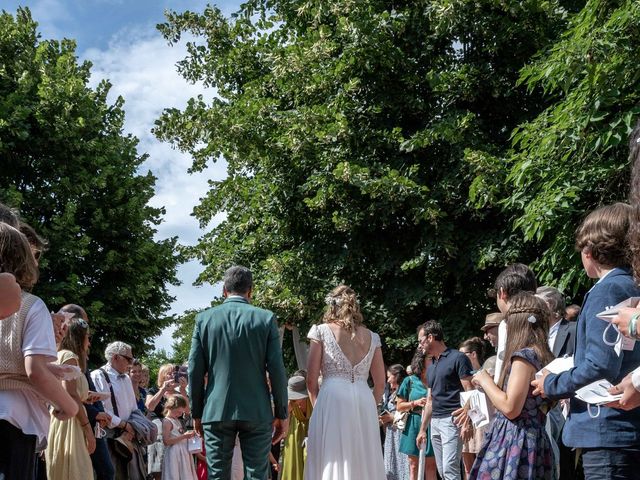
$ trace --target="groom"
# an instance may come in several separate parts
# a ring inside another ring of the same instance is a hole
[[[236,437],[240,439],[246,480],[264,480],[268,478],[269,465],[268,458],[271,444],[279,441],[287,431],[287,378],[283,362],[276,319],[272,312],[254,307],[250,304],[253,283],[250,269],[235,265],[225,272],[223,294],[226,299],[222,304],[197,314],[189,359],[189,383],[191,387],[191,410],[196,431],[204,438],[210,479],[230,479],[232,458]],[[272,410],[266,372],[270,380],[274,405]],[[205,374],[209,380],[205,386]]]

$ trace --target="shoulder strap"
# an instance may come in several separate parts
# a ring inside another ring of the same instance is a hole
[[[117,416],[119,416],[117,404],[113,388],[108,373],[102,368],[98,369],[100,370],[109,386],[110,391],[113,410],[114,414]]]

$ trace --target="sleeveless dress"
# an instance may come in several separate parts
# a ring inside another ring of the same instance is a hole
[[[84,433],[80,421],[76,416],[64,421],[59,420],[52,415],[50,423],[50,429],[48,437],[48,444],[45,452],[47,476],[48,480],[86,480],[88,472],[93,472],[92,462],[87,449]],[[76,390],[80,399],[85,400],[88,395],[88,383],[85,376],[81,374],[76,380]],[[78,356],[69,350],[62,350],[58,352],[57,363],[61,365],[71,359],[78,361]]]
[[[282,455],[283,461],[282,472],[280,475],[280,480],[302,480],[303,476],[306,453],[306,449],[304,443],[308,435],[309,423],[313,408],[309,399],[307,397],[306,402],[306,413],[303,413],[300,407],[294,403],[291,409],[289,429],[285,439],[284,448]]]
[[[379,336],[371,331],[371,344],[365,357],[355,365],[351,364],[340,348],[330,327],[326,324],[312,326],[307,338],[321,342],[323,351],[321,368],[322,383],[310,422],[307,444],[307,457],[304,474],[304,480],[385,480],[385,471],[383,462],[376,402],[367,383],[369,372],[375,349],[381,346]]]
[[[197,475],[192,455],[188,450],[188,443],[186,439],[165,448],[162,466],[162,480],[197,480]],[[172,426],[170,433],[170,437],[178,437],[184,433],[182,425],[178,420],[168,417],[164,417],[163,422],[169,421]]]
[[[553,402],[538,396],[532,396],[533,387],[530,386],[523,410],[517,418],[510,420],[498,411],[489,431],[486,435],[484,443],[477,456],[469,476],[470,480],[496,480],[500,479],[517,480],[551,480],[553,476],[553,460],[551,443],[545,429],[546,415]],[[519,357],[532,364],[538,372],[543,366],[533,349],[526,348],[514,352],[513,357]],[[504,385],[505,390],[508,383],[508,373]]]

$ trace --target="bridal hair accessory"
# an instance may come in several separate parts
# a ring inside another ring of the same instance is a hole
[[[533,315],[530,315],[527,319],[527,321],[531,323],[535,323],[537,322],[537,318]]]
[[[327,295],[325,298],[325,303],[330,306],[334,307],[337,306],[341,306],[343,302],[343,299],[335,296]]]

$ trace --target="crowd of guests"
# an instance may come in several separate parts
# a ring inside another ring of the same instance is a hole
[[[640,460],[640,344],[640,305],[640,210],[618,202],[589,213],[576,231],[575,245],[587,276],[595,281],[580,306],[566,306],[564,293],[550,286],[539,286],[533,271],[524,264],[511,264],[499,274],[491,291],[498,311],[486,315],[481,336],[472,336],[454,348],[447,344],[441,324],[430,319],[417,328],[416,350],[410,366],[392,365],[387,368],[386,387],[379,409],[385,475],[388,480],[418,480],[423,469],[425,479],[600,479],[634,479]],[[38,282],[38,262],[47,244],[15,211],[0,203],[0,437],[0,478],[7,479],[203,479],[209,476],[205,445],[197,431],[201,418],[191,419],[187,365],[163,365],[157,373],[157,385],[149,388],[150,371],[135,358],[131,346],[118,340],[108,344],[104,352],[104,365],[91,371],[87,364],[91,342],[91,320],[82,306],[68,303],[52,314],[42,300],[31,293]],[[288,419],[281,452],[278,444],[263,461],[271,463],[271,477],[287,480],[317,480],[305,473],[307,438],[322,439],[309,433],[321,388],[320,347],[331,330],[314,327],[310,333],[313,376],[300,369],[288,380]],[[597,394],[608,400],[591,404],[576,398],[577,391],[592,385],[608,387]],[[359,318],[348,332],[353,343],[362,320],[354,291],[342,286]],[[232,472],[234,480],[245,476],[237,437]],[[555,371],[545,368],[556,358],[574,359]],[[630,304],[603,320],[601,313],[628,300]],[[327,312],[340,309],[340,291],[331,297]],[[372,333],[368,359],[381,353]],[[374,392],[380,392],[379,381],[374,378]],[[486,400],[485,411],[477,403],[479,398]]]

